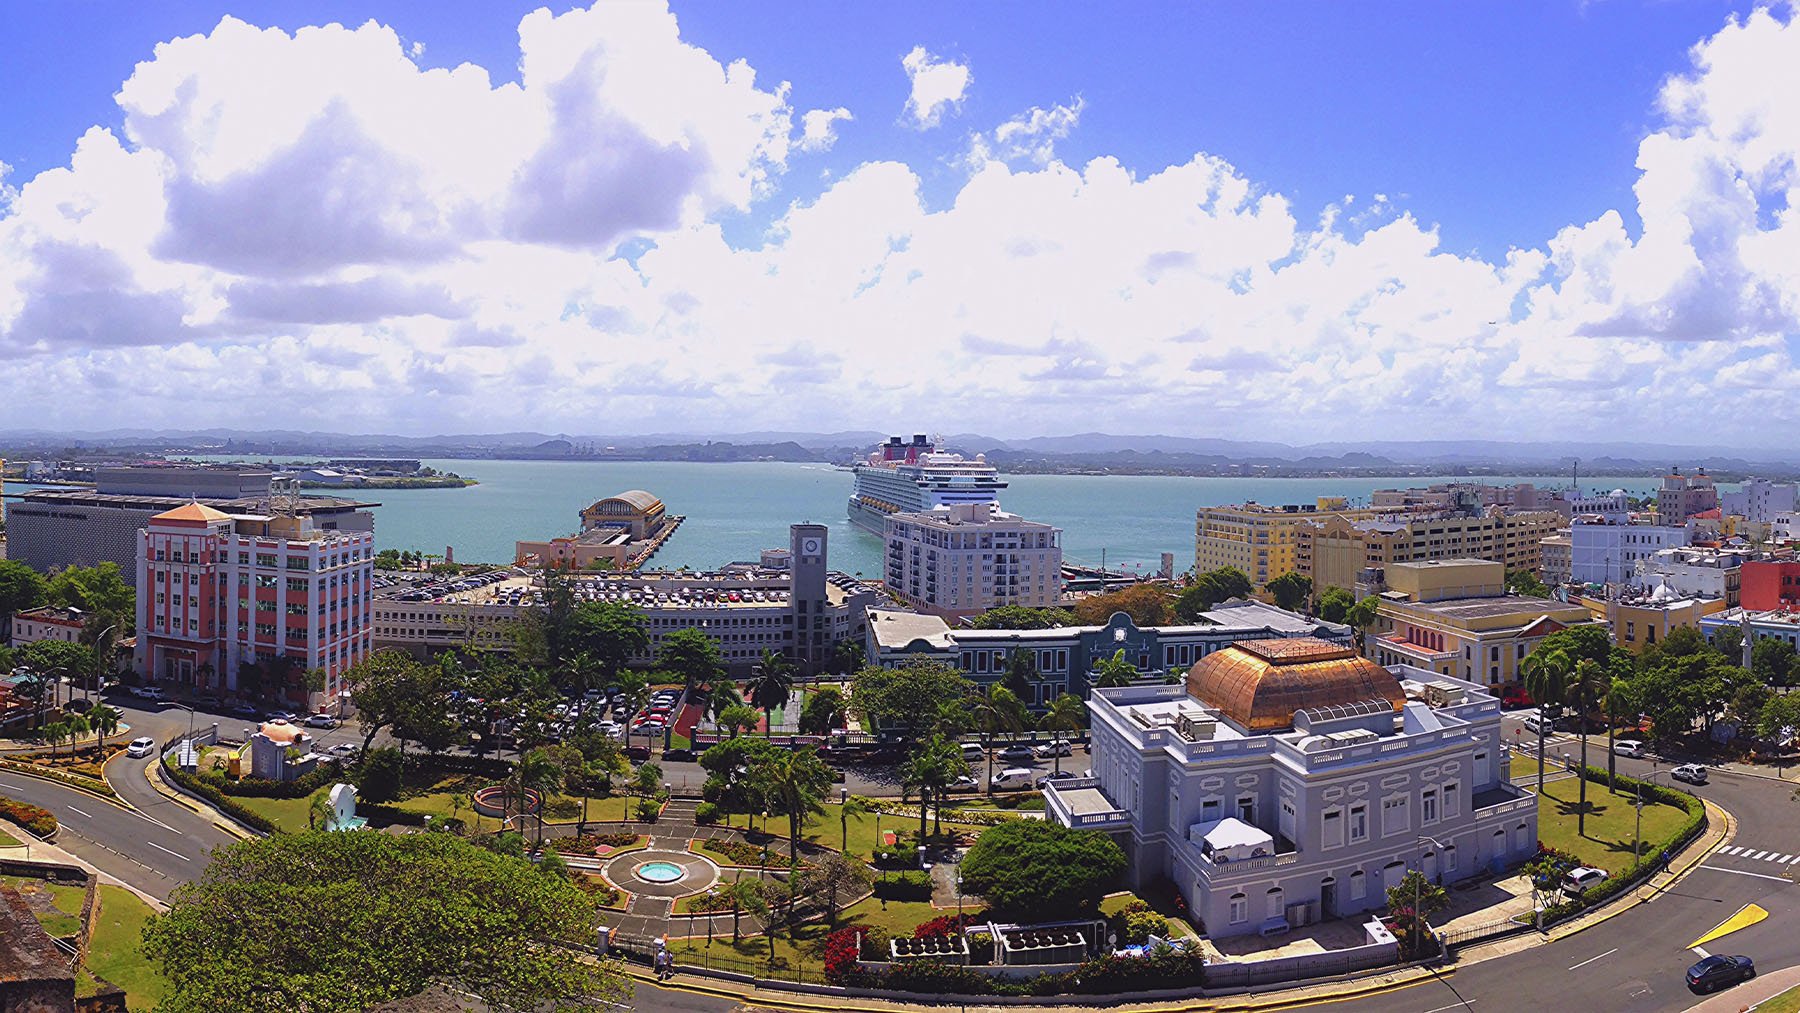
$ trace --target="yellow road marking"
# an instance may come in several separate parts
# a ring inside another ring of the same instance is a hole
[[[1691,949],[1757,923],[1769,917],[1769,913],[1759,905],[1752,903],[1746,905],[1729,918],[1691,943],[1687,948]]]

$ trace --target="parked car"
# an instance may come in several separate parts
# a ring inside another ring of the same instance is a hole
[[[1610,877],[1606,870],[1590,867],[1576,867],[1568,872],[1562,881],[1561,888],[1565,894],[1578,895]]]
[[[1671,772],[1671,778],[1695,785],[1703,785],[1709,782],[1707,768],[1698,764],[1685,764],[1675,767]]]
[[[241,703],[233,705],[227,709],[227,713],[235,716],[247,718],[255,718],[259,713],[259,709],[253,705],[248,703]]]
[[[326,750],[327,755],[337,759],[344,760],[352,759],[359,754],[361,748],[351,743],[338,743]]]
[[[952,792],[965,791],[974,791],[979,789],[980,783],[978,779],[971,775],[961,775],[954,779],[948,786],[948,790]]]
[[[127,756],[134,758],[148,757],[156,751],[156,741],[149,737],[139,737],[132,740],[127,747]]]
[[[990,784],[992,790],[1022,790],[1032,788],[1036,771],[1028,768],[1006,768],[994,776]]]
[[[985,751],[980,743],[965,742],[960,745],[963,760],[972,762],[985,759]]]
[[[1514,685],[1504,688],[1502,696],[1502,708],[1508,710],[1519,709],[1532,706],[1533,702],[1530,696],[1522,687]]]
[[[342,722],[337,718],[327,713],[316,713],[307,717],[304,724],[309,727],[332,729],[338,728]]]
[[[1618,755],[1635,758],[1641,758],[1645,755],[1644,744],[1637,740],[1619,740],[1614,743],[1613,752]]]
[[[159,700],[164,698],[163,690],[156,686],[133,686],[128,689],[129,694],[142,699]]]
[[[220,699],[217,695],[209,693],[203,693],[195,697],[192,704],[197,708],[209,709],[216,708],[220,705]]]
[[[1035,783],[1040,790],[1057,781],[1072,780],[1078,776],[1074,771],[1054,771],[1039,777]]]
[[[1035,758],[1035,754],[1032,748],[1028,746],[1015,744],[1002,748],[994,754],[997,760],[1011,762],[1029,761]]]
[[[68,701],[64,708],[75,713],[85,713],[92,709],[95,703],[92,699],[75,698]]]
[[[1552,723],[1538,713],[1533,713],[1527,715],[1522,721],[1527,731],[1534,735],[1550,732]]]
[[[1686,973],[1686,981],[1690,989],[1696,993],[1703,993],[1738,984],[1755,977],[1756,971],[1752,958],[1745,955],[1715,955],[1707,956],[1689,968]]]
[[[695,760],[697,755],[692,748],[671,748],[665,750],[662,757],[665,762],[691,762]]]
[[[267,722],[279,722],[296,723],[297,717],[292,711],[279,710],[275,710],[267,713],[263,719]]]
[[[1033,751],[1038,758],[1064,757],[1071,756],[1073,751],[1072,743],[1065,739],[1059,739],[1040,745]]]

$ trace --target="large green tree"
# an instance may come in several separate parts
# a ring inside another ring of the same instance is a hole
[[[1065,693],[1056,697],[1047,711],[1039,720],[1039,727],[1054,732],[1075,732],[1085,727],[1087,723],[1087,710],[1085,702],[1077,695],[1070,693]],[[1054,757],[1054,769],[1060,774],[1060,753]]]
[[[48,582],[30,566],[15,560],[0,560],[0,620],[7,620],[14,613],[43,605],[47,600]]]
[[[689,627],[676,630],[663,637],[660,645],[658,662],[662,667],[681,679],[686,692],[692,694],[697,688],[709,686],[721,677],[724,671],[724,663],[717,641],[698,628]]]
[[[1141,674],[1126,658],[1124,648],[1119,648],[1109,657],[1096,661],[1090,669],[1092,686],[1096,688],[1110,688],[1131,685]]]
[[[93,650],[83,644],[57,640],[41,640],[25,645],[16,664],[36,680],[34,686],[28,687],[23,683],[19,683],[18,690],[33,700],[37,714],[36,721],[41,724],[44,708],[57,706],[57,680],[78,678],[91,672],[93,667]]]
[[[1523,569],[1508,571],[1505,575],[1505,585],[1508,591],[1517,595],[1536,598],[1549,598],[1550,590],[1533,571]]]
[[[914,661],[898,668],[868,667],[858,672],[851,684],[850,707],[867,729],[896,737],[908,745],[931,730],[943,704],[960,702],[970,692],[971,684],[959,670],[936,662]]]
[[[1267,588],[1278,607],[1291,611],[1299,609],[1305,603],[1312,591],[1312,579],[1295,571],[1290,571],[1268,581]]]
[[[817,690],[806,699],[799,720],[799,728],[803,734],[823,736],[843,726],[847,709],[847,701],[842,691],[835,687],[826,686]]]
[[[1793,676],[1796,663],[1796,649],[1784,639],[1765,636],[1757,639],[1753,644],[1751,670],[1759,680],[1771,687],[1783,688],[1793,684]]]
[[[800,749],[770,749],[758,755],[750,772],[750,779],[771,813],[787,818],[789,829],[790,857],[797,863],[801,828],[814,816],[824,814],[823,803],[833,784],[832,771],[819,757],[815,749],[809,747]]]
[[[926,816],[928,807],[934,812],[933,829],[941,832],[941,802],[949,787],[957,778],[968,774],[968,766],[957,743],[941,735],[934,735],[911,754],[900,769],[903,792],[909,795],[916,793],[920,801],[920,840],[926,836]]]
[[[1119,845],[1103,832],[1067,828],[1044,820],[1017,820],[999,824],[983,832],[960,866],[965,890],[983,897],[1000,916],[1022,920],[1071,919],[1098,907],[1100,900],[1115,886],[1126,867],[1126,857]]]
[[[591,902],[564,877],[541,876],[530,863],[469,844],[451,834],[303,833],[248,840],[217,850],[199,879],[176,889],[169,912],[153,918],[144,930],[144,954],[156,965],[169,989],[158,1009],[170,1013],[287,1013],[354,1013],[444,984],[472,994],[497,1009],[588,1010],[627,998],[628,986],[613,966],[576,960],[550,941],[591,944],[597,914]]]
[[[404,651],[390,648],[377,651],[353,665],[345,672],[345,683],[350,687],[351,699],[364,733],[363,751],[367,753],[379,731],[406,720],[420,700],[430,695],[433,674]]]
[[[1356,603],[1354,598],[1350,592],[1341,587],[1327,587],[1319,596],[1317,604],[1317,613],[1319,618],[1327,622],[1336,623],[1343,623]]]
[[[1004,686],[991,686],[985,692],[977,691],[971,694],[968,707],[981,738],[987,767],[984,784],[986,792],[991,796],[994,763],[993,748],[995,736],[1002,734],[1016,734],[1024,730],[1030,720],[1029,711],[1017,696]]]
[[[103,618],[106,624],[115,626],[126,635],[135,632],[135,589],[123,576],[118,564],[104,560],[93,567],[70,567],[53,573],[49,579],[46,593],[50,603],[78,608],[83,611]]]
[[[1254,588],[1248,575],[1233,567],[1222,567],[1201,574],[1179,594],[1174,607],[1176,615],[1185,622],[1193,622],[1199,615],[1228,600],[1248,596]]]
[[[567,637],[571,649],[592,658],[598,665],[607,685],[612,684],[633,659],[648,654],[650,646],[647,616],[632,604],[616,602],[587,602],[575,608],[570,619]]]
[[[977,629],[1032,630],[1072,626],[1077,623],[1073,612],[1059,608],[1037,608],[1025,606],[1009,605],[986,610],[970,620],[970,626]]]

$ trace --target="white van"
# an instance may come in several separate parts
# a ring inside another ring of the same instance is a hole
[[[1644,745],[1641,741],[1633,740],[1617,740],[1613,746],[1613,752],[1617,755],[1634,758],[1642,758],[1645,754]]]
[[[1022,790],[1034,787],[1035,771],[1029,768],[1014,767],[1004,769],[993,777],[989,787],[993,790]]]
[[[971,762],[985,760],[986,756],[985,751],[980,743],[963,742],[960,747],[962,758],[966,761]]]

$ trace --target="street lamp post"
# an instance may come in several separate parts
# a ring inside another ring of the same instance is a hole
[[[95,670],[93,683],[97,684],[103,680],[103,674],[101,656],[101,644],[107,641],[117,630],[117,623],[110,626],[97,637],[94,644]],[[92,686],[84,686],[84,699],[91,700]]]
[[[710,886],[707,891],[707,907],[708,949],[713,943],[716,888]]]
[[[1642,810],[1646,803],[1643,789],[1645,784],[1654,783],[1655,779],[1666,772],[1661,770],[1656,770],[1644,778],[1640,779],[1637,792],[1633,804],[1635,812],[1634,829],[1634,865],[1641,860],[1641,828]]]

